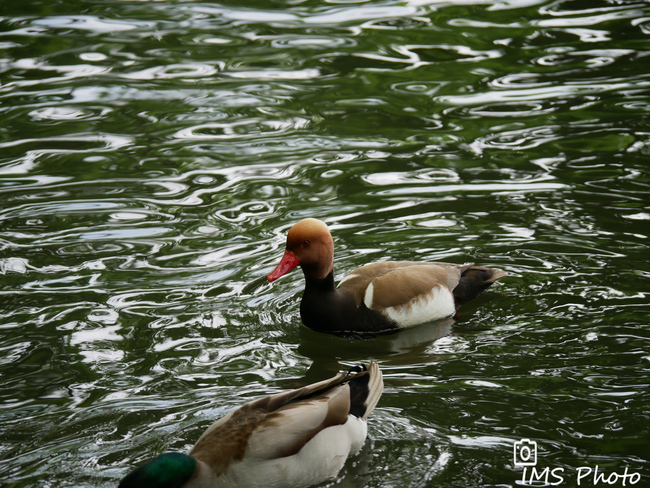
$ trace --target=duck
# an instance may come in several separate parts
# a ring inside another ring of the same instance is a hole
[[[118,488],[234,488],[238,487],[291,488],[307,487],[336,477],[349,456],[358,452],[365,442],[367,435],[367,419],[380,399],[383,389],[382,374],[376,362],[371,362],[354,367],[331,378],[297,389],[263,397],[244,404],[213,423],[200,437],[189,453],[167,452],[136,468],[121,480]]]
[[[306,218],[293,225],[287,235],[285,251],[278,265],[267,276],[268,282],[273,282],[298,266],[302,269],[305,280],[305,287],[300,306],[300,314],[303,324],[312,330],[341,336],[360,337],[389,333],[431,322],[458,316],[457,310],[460,306],[476,297],[507,273],[499,269],[480,266],[476,266],[472,263],[458,264],[439,262],[388,261],[367,264],[353,271],[342,279],[336,288],[334,281],[334,243],[328,226],[319,219]]]

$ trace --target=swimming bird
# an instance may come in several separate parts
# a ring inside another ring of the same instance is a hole
[[[333,268],[334,245],[331,234],[325,222],[308,217],[293,225],[287,235],[286,249],[280,263],[267,277],[269,282],[276,280],[298,266],[302,268],[306,284],[300,306],[300,313],[303,324],[314,330],[339,335],[363,336],[390,332],[453,316],[461,305],[481,294],[488,287],[508,273],[497,269],[478,266],[468,263],[462,265],[439,262],[386,261],[368,264],[353,271],[341,280],[337,289],[334,285]]]
[[[371,362],[329,379],[294,390],[263,397],[245,404],[218,420],[205,431],[188,454],[173,452],[163,454],[130,472],[119,484],[119,488],[211,488],[232,487],[297,488],[310,486],[336,477],[349,455],[359,452],[367,436],[367,418],[375,407],[383,391],[382,375],[376,363]]]

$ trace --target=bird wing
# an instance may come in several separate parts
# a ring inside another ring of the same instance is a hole
[[[257,459],[275,459],[290,456],[297,453],[314,437],[320,432],[329,427],[346,424],[350,410],[350,390],[348,384],[342,384],[310,398],[302,399],[296,402],[288,404],[269,414],[259,423],[250,438],[248,451],[245,456]]]
[[[392,307],[398,307],[408,303],[413,299],[431,292],[433,288],[442,286],[452,290],[458,285],[462,273],[472,265],[468,264],[460,265],[446,263],[430,262],[389,261],[369,264],[354,271],[340,282],[339,288],[349,291],[354,296],[358,306],[364,301],[369,308],[380,310]],[[371,297],[366,294],[371,286]]]
[[[319,432],[328,427],[345,423],[350,413],[351,403],[349,382],[369,375],[368,370],[354,374],[342,373],[332,378],[298,389],[261,398],[248,403],[215,422],[199,439],[190,454],[214,468],[217,476],[224,473],[232,462],[242,460],[244,456],[259,459],[272,459],[291,455],[296,453]],[[377,395],[376,386],[371,400],[373,409],[381,393]],[[376,371],[381,380],[381,375],[375,363],[371,363],[372,372]]]

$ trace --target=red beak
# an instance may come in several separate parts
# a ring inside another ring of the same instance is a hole
[[[280,262],[276,267],[267,277],[268,281],[270,282],[274,281],[282,276],[286,274],[300,264],[300,262],[296,256],[290,251],[286,250]]]

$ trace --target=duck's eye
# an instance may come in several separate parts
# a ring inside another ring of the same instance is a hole
[[[303,247],[308,247],[310,245],[310,241],[308,240],[304,240],[303,243]]]

